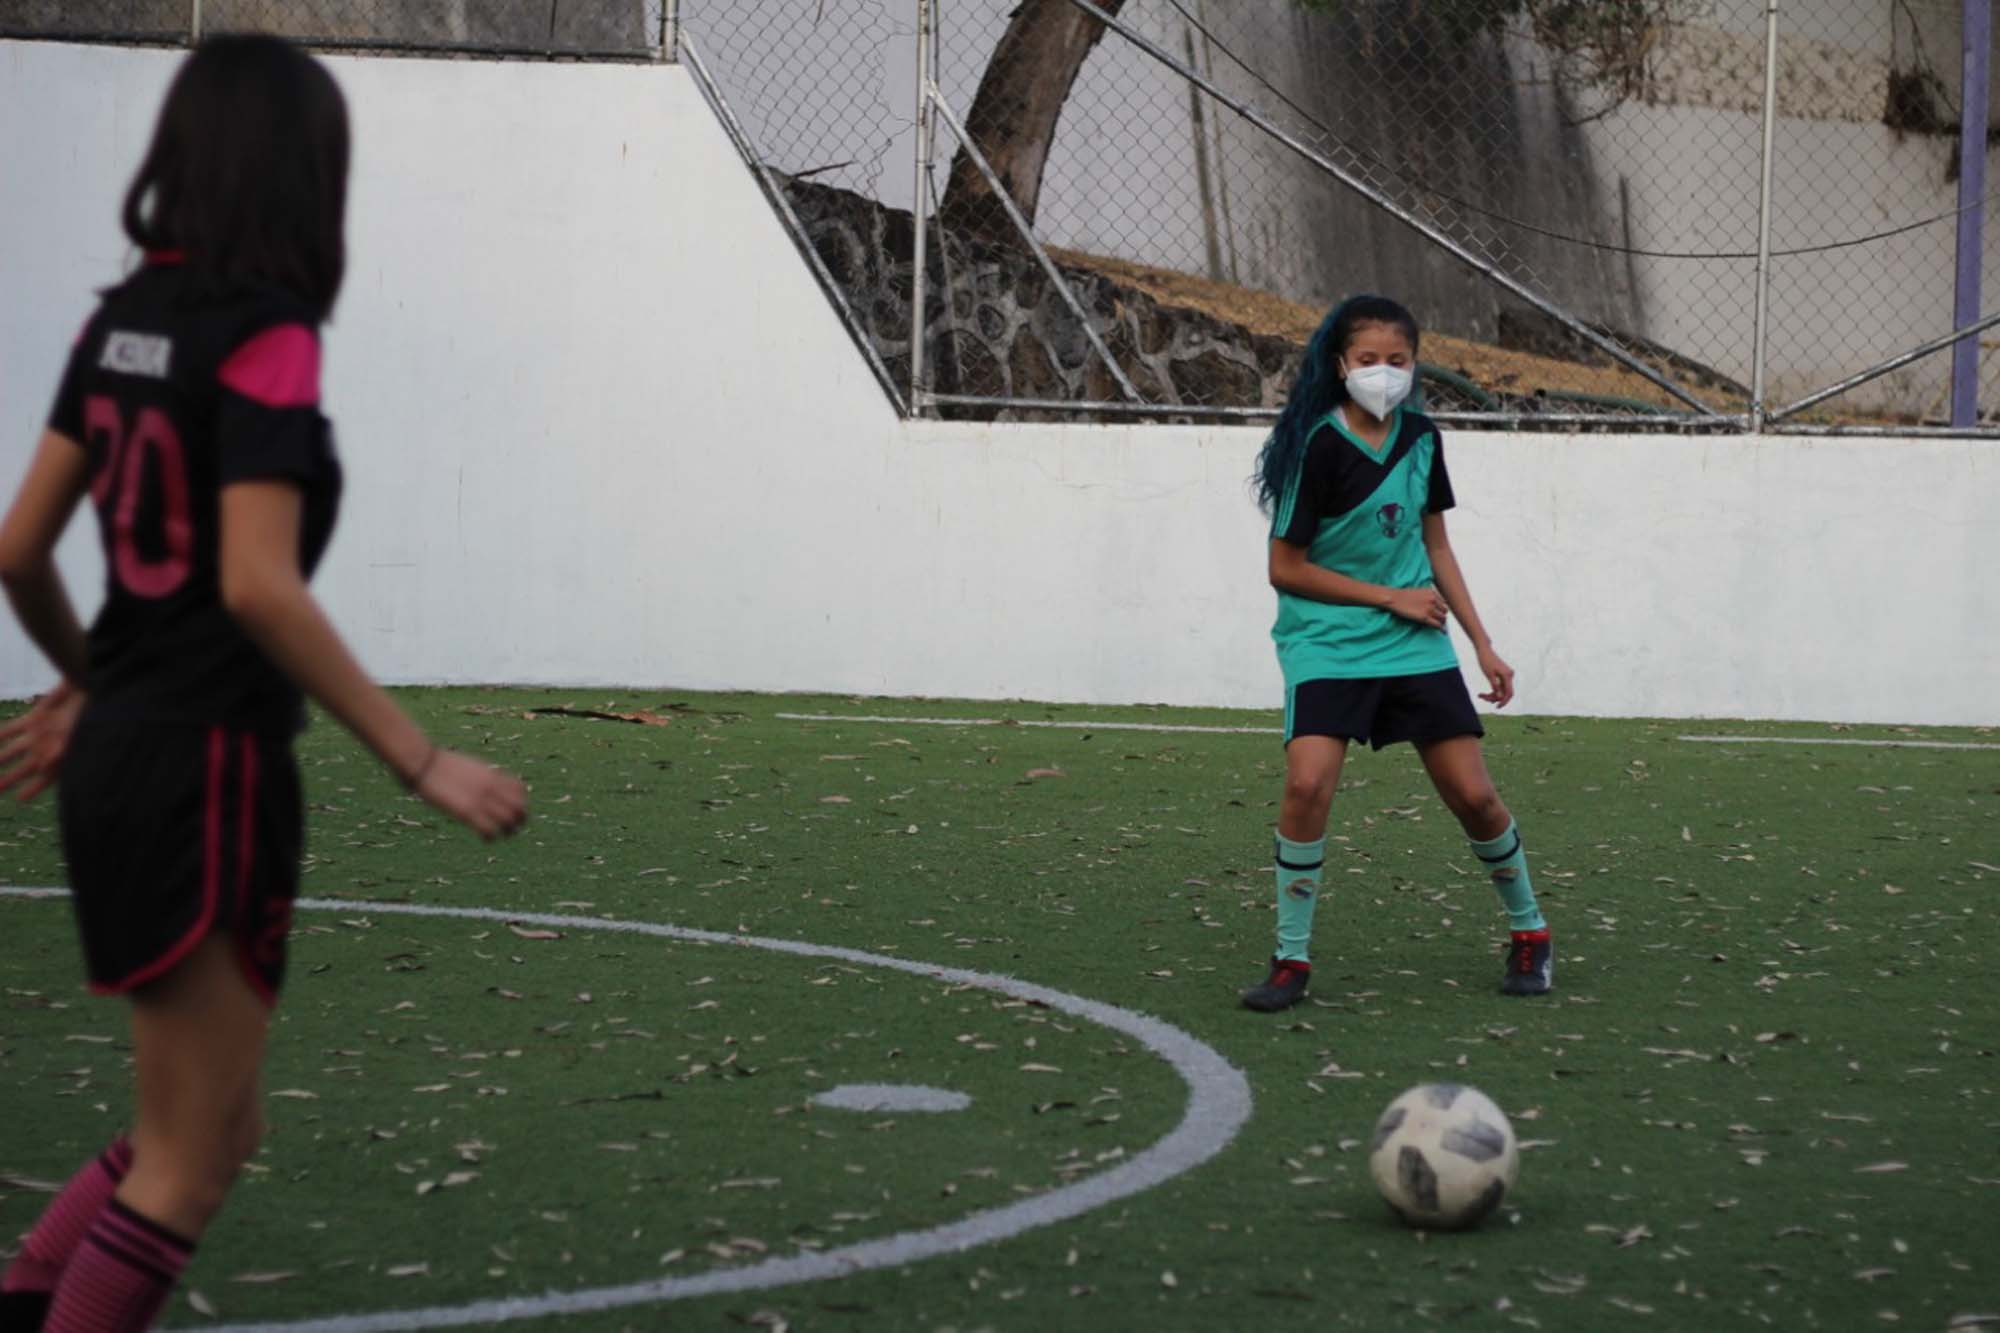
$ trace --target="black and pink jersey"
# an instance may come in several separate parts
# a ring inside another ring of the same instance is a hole
[[[304,303],[272,288],[222,285],[167,255],[155,255],[123,284],[108,291],[76,342],[50,420],[50,428],[86,448],[106,565],[106,598],[89,634],[89,711],[99,718],[200,724],[289,733],[304,723],[301,693],[251,641],[222,605],[219,583],[220,498],[223,487],[241,481],[282,480],[298,486],[304,499],[300,562],[307,575],[316,567],[333,529],[342,481],[328,422],[319,410],[319,322]]]

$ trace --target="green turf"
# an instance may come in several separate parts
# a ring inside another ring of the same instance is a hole
[[[612,916],[833,944],[1019,977],[1157,1015],[1212,1044],[1249,1076],[1257,1104],[1243,1136],[1218,1160],[1136,1199],[981,1250],[832,1282],[572,1319],[564,1327],[1050,1328],[1423,1327],[1775,1326],[1944,1328],[1954,1315],[2000,1311],[2000,1267],[1988,1230],[2000,1195],[2000,1120],[1991,1001],[2000,838],[2000,752],[1687,745],[1682,731],[1982,739],[1942,730],[1508,719],[1495,722],[1488,758],[1528,837],[1538,887],[1560,941],[1559,994],[1546,1003],[1498,997],[1499,907],[1407,751],[1357,757],[1336,811],[1312,1002],[1276,1018],[1234,1006],[1270,945],[1268,836],[1281,768],[1274,737],[795,723],[776,713],[821,711],[1271,725],[1270,714],[656,694],[614,701],[670,714],[667,727],[526,715],[535,705],[607,706],[601,693],[444,690],[405,696],[444,737],[517,768],[534,784],[536,821],[517,842],[487,850],[403,796],[334,728],[316,726],[301,748],[312,811],[310,894]],[[533,940],[497,923],[399,918],[355,910],[301,915],[269,1070],[271,1139],[199,1255],[172,1321],[199,1327],[193,1292],[228,1321],[427,1305],[688,1273],[925,1227],[1085,1176],[1141,1150],[1178,1121],[1184,1092],[1170,1069],[1117,1035],[1061,1015],[900,973],[582,929]],[[57,1179],[119,1126],[129,1099],[121,1007],[83,995],[65,907],[0,899],[0,1176]],[[1530,1145],[1509,1214],[1476,1234],[1426,1238],[1387,1220],[1358,1145],[1382,1104],[1406,1084],[1448,1075],[1494,1094]],[[807,1096],[842,1082],[921,1082],[970,1092],[971,1111],[936,1117],[806,1110]],[[0,813],[0,880],[60,884],[52,807]],[[0,1237],[27,1226],[44,1196],[0,1185]]]

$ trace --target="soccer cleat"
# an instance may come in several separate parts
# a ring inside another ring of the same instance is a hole
[[[51,1293],[44,1291],[22,1291],[0,1293],[0,1333],[37,1333],[42,1327],[51,1302]]]
[[[1533,931],[1513,931],[1507,953],[1507,965],[1501,988],[1505,995],[1538,995],[1548,993],[1552,988],[1553,960],[1553,946],[1548,928]]]
[[[1305,996],[1309,983],[1311,966],[1305,961],[1279,959],[1274,956],[1271,961],[1271,973],[1265,981],[1242,992],[1243,1007],[1262,1012],[1276,1012],[1294,1005]]]

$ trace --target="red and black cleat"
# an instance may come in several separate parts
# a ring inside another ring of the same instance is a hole
[[[1262,1012],[1276,1012],[1288,1008],[1303,999],[1308,989],[1311,967],[1304,961],[1279,959],[1274,956],[1271,960],[1271,972],[1265,981],[1242,992],[1243,1007]]]
[[[1509,995],[1541,995],[1551,992],[1553,971],[1553,947],[1549,930],[1545,928],[1539,930],[1512,932],[1508,949],[1506,969],[1501,988],[1502,992]]]

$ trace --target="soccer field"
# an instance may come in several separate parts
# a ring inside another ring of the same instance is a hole
[[[1235,991],[1260,977],[1273,926],[1268,850],[1282,767],[1272,714],[814,698],[458,689],[402,693],[433,733],[519,770],[534,786],[534,820],[519,840],[487,849],[400,792],[339,730],[321,722],[301,744],[311,816],[306,892],[268,1070],[269,1139],[190,1268],[169,1323],[189,1328],[381,1313],[380,1329],[414,1326],[406,1313],[553,1294],[565,1328],[1224,1329],[1263,1324],[1388,1328],[1969,1327],[2000,1323],[2000,1068],[1991,1000],[2000,940],[2000,735],[1939,730],[1493,718],[1488,761],[1523,827],[1559,950],[1554,997],[1511,1001],[1496,994],[1504,916],[1408,748],[1355,757],[1335,806],[1311,1000],[1276,1017],[1242,1011]],[[0,895],[0,1243],[10,1248],[56,1182],[122,1126],[130,1089],[122,1006],[85,995],[67,910],[59,898]],[[1411,1082],[1473,1082],[1506,1108],[1525,1147],[1518,1191],[1482,1231],[1425,1237],[1393,1222],[1372,1190],[1362,1143],[1382,1105]],[[52,803],[0,811],[0,881],[25,888],[63,883]],[[971,1098],[958,1111],[842,1110],[810,1099],[855,1084],[927,1085]],[[781,1260],[850,1254],[880,1266],[783,1286]],[[1118,724],[1052,727],[802,720],[787,713]],[[1679,740],[1720,732],[1814,740],[1810,745]],[[650,712],[662,726],[532,711]],[[1819,745],[1885,739],[1989,748]],[[755,1269],[728,1291],[700,1279]]]

